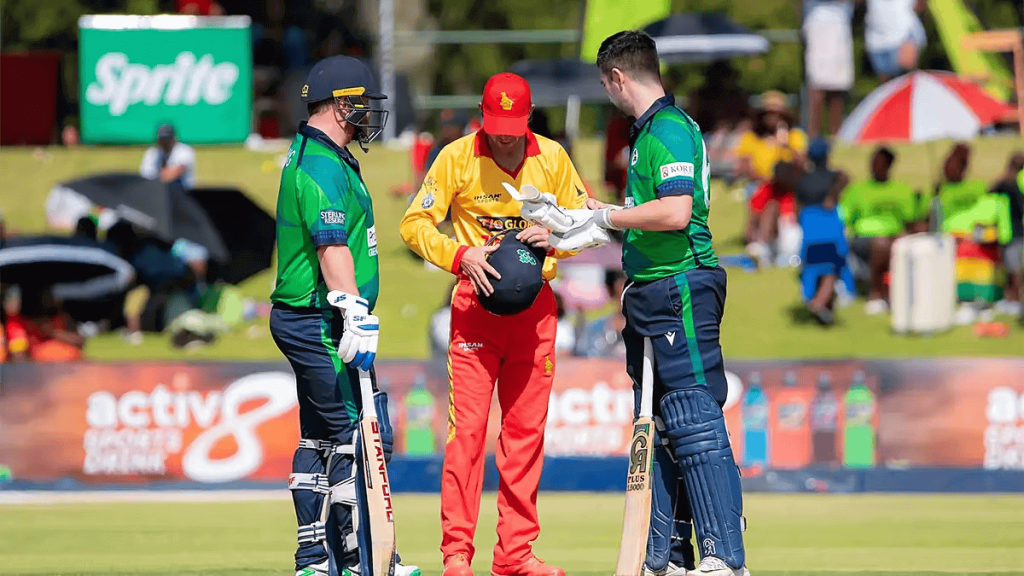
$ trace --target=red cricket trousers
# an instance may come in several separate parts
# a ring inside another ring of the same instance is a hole
[[[499,478],[497,542],[494,552],[494,567],[517,566],[532,557],[531,543],[540,533],[536,502],[543,461],[543,441],[555,364],[554,344],[557,319],[553,292],[546,282],[532,308],[513,316],[496,316],[486,311],[479,302],[470,280],[462,278],[453,293],[449,353],[449,412],[441,491],[442,552],[445,560],[462,552],[472,559],[475,551],[473,540],[479,514],[484,468],[486,431],[490,407],[496,382],[501,413],[501,425],[495,455]]]

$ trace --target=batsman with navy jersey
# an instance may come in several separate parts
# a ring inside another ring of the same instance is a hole
[[[347,576],[360,573],[360,553],[359,508],[365,500],[359,493],[356,439],[360,406],[358,370],[372,370],[378,340],[379,320],[371,314],[378,296],[378,254],[371,198],[361,177],[359,164],[346,147],[355,139],[362,147],[380,133],[387,119],[387,111],[372,110],[371,101],[387,98],[375,90],[369,69],[356,59],[336,55],[316,63],[300,93],[309,110],[309,121],[301,124],[291,146],[281,178],[276,215],[278,269],[270,325],[274,341],[288,360],[296,376],[301,438],[294,457],[289,483],[296,511],[298,547],[295,557],[296,576]],[[385,452],[389,456],[392,439],[385,394],[374,394]],[[419,576],[416,567],[396,567],[397,576]]]
[[[699,128],[662,88],[655,42],[642,31],[624,31],[607,38],[600,47],[597,61],[603,86],[614,104],[637,120],[630,128],[630,151],[625,208],[588,201],[589,217],[599,228],[624,230],[623,265],[629,280],[623,295],[627,371],[635,383],[641,381],[645,338],[651,341],[653,350],[655,415],[664,448],[656,457],[651,526],[645,571],[681,574],[693,561],[686,521],[691,514],[701,558],[700,566],[686,574],[705,576],[742,576],[747,574],[742,536],[742,499],[739,472],[733,457],[722,409],[727,391],[719,334],[726,294],[726,273],[718,264],[707,221],[710,202],[708,158]],[[677,497],[676,486],[685,492]]]

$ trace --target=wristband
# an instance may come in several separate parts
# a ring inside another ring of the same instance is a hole
[[[621,209],[617,207],[609,207],[596,210],[593,218],[595,223],[600,227],[604,229],[608,229],[621,230],[621,228],[613,224],[610,219],[610,215],[611,211]]]

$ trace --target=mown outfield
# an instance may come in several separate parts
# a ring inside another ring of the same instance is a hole
[[[840,312],[838,326],[825,331],[801,318],[795,271],[787,269],[748,274],[737,270],[730,272],[729,295],[722,337],[726,358],[839,357],[891,357],[949,355],[1017,355],[1024,349],[1024,330],[1014,327],[1009,338],[991,340],[977,339],[968,328],[959,328],[941,336],[930,338],[900,338],[889,334],[887,317],[865,317],[860,303]],[[374,194],[378,236],[380,244],[382,291],[377,312],[382,322],[381,356],[392,358],[423,358],[428,352],[426,329],[428,319],[448,293],[452,279],[445,273],[427,270],[403,245],[396,227],[406,205],[405,200],[393,198],[386,192],[395,184],[412,179],[407,153],[375,147],[366,155],[357,152],[370,190]],[[45,229],[44,201],[49,191],[57,182],[96,172],[114,170],[137,171],[143,148],[125,147],[86,147],[74,150],[14,148],[0,149],[0,207],[10,228],[22,234]],[[251,152],[237,146],[199,148],[198,180],[205,185],[228,184],[241,187],[271,212],[275,203],[279,170],[274,160],[279,154]],[[255,322],[190,357],[213,359],[280,359],[264,322]],[[711,225],[720,254],[742,252],[739,237],[744,224],[745,205],[720,183],[714,187]],[[942,142],[900,149],[895,174],[918,188],[928,187],[951,143]],[[138,348],[129,348],[118,336],[110,335],[91,340],[86,351],[92,359],[179,358],[183,353],[171,348],[163,337],[150,337]],[[989,181],[1001,172],[1010,151],[1024,148],[1024,138],[1000,137],[975,141],[970,176]],[[583,176],[600,189],[600,143],[592,140],[578,144],[577,161]],[[868,148],[839,148],[834,155],[836,164],[858,178],[866,177]],[[242,288],[248,296],[267,300],[273,278],[269,271],[248,281]]]
[[[1024,496],[891,495],[754,495],[746,499],[748,564],[754,576],[983,574],[1024,575]],[[117,575],[175,576],[290,575],[295,533],[290,501],[265,502],[24,504],[0,506],[0,574],[104,576]],[[621,526],[622,496],[618,494],[545,493],[540,496],[542,532],[534,550],[545,560],[564,567],[570,576],[609,576],[613,571]],[[433,576],[441,571],[438,497],[431,495],[402,495],[396,499],[399,548],[405,558]],[[496,519],[493,494],[485,496],[477,539],[476,574],[488,574]]]

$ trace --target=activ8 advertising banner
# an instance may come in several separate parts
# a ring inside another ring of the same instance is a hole
[[[0,469],[15,480],[38,484],[71,480],[86,484],[144,484],[154,482],[190,482],[208,484],[242,481],[279,482],[286,478],[299,435],[294,377],[286,363],[88,363],[4,365],[0,374]],[[774,471],[942,468],[1024,471],[1024,359],[945,359],[897,361],[727,361],[730,394],[724,409],[736,459],[749,479]],[[558,359],[545,434],[547,456],[626,456],[633,413],[633,391],[620,359]],[[389,362],[377,364],[378,385],[389,392],[389,415],[395,429],[395,454],[414,457],[435,457],[443,451],[446,429],[448,389],[446,374],[421,361]],[[488,428],[487,451],[493,451],[500,428],[500,409],[495,400]]]
[[[243,141],[250,133],[252,104],[252,67],[250,21],[248,17],[226,17],[93,15],[80,17],[80,95],[82,138],[87,143],[152,143],[158,124],[169,122],[176,128],[178,138],[185,143],[223,143]]]

